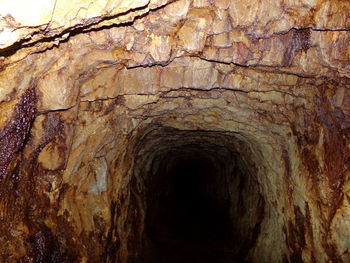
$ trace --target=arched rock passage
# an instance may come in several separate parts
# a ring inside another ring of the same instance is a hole
[[[152,142],[152,132],[145,137],[143,146],[149,147],[148,154],[140,155],[134,170],[134,180],[131,187],[140,191],[138,195],[134,200],[140,200],[139,209],[144,210],[142,220],[138,217],[133,220],[140,220],[139,224],[144,226],[142,233],[135,233],[135,239],[139,238],[139,246],[135,247],[129,262],[243,262],[254,244],[260,232],[261,223],[264,217],[265,200],[261,192],[257,170],[249,148],[233,134],[229,134],[213,131],[182,131],[174,129],[160,128],[154,130],[153,133],[163,133],[158,138],[157,142]],[[235,144],[241,145],[240,149],[236,148]]]
[[[29,0],[0,1],[0,262],[90,262],[125,263],[163,260],[157,251],[163,250],[166,262],[187,256],[180,240],[186,239],[190,253],[186,259],[211,260],[210,255],[218,251],[224,256],[231,254],[230,261],[238,260],[255,263],[350,262],[350,238],[343,237],[349,232],[350,212],[350,49],[350,2],[343,0],[301,1],[207,0],[130,0],[68,1],[46,0],[44,5],[32,5],[36,12],[27,12]],[[212,241],[208,254],[196,253]],[[175,241],[177,246],[169,245],[169,240]]]

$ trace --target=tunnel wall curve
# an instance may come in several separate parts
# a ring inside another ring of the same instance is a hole
[[[177,132],[214,132],[218,134],[230,134],[234,149],[244,157],[245,167],[255,167],[251,173],[256,175],[260,192],[264,199],[264,219],[261,223],[259,234],[247,255],[247,260],[254,262],[307,262],[346,258],[347,241],[335,244],[332,239],[339,237],[342,229],[346,229],[346,221],[339,207],[346,205],[342,197],[347,188],[341,188],[345,175],[346,139],[342,129],[332,129],[341,126],[342,115],[332,112],[344,89],[341,83],[321,79],[317,80],[258,69],[253,69],[213,62],[191,57],[177,58],[167,66],[138,67],[132,68],[108,67],[73,85],[78,85],[80,90],[80,103],[64,111],[38,111],[24,147],[9,166],[9,171],[21,176],[6,177],[10,186],[3,191],[7,197],[4,210],[16,213],[15,208],[6,205],[16,200],[18,207],[25,207],[14,222],[6,221],[3,225],[10,229],[15,225],[21,234],[15,244],[23,248],[23,240],[32,239],[28,249],[16,250],[18,258],[26,256],[27,250],[34,255],[39,248],[34,248],[41,239],[46,244],[44,257],[50,257],[51,248],[64,258],[97,261],[101,258],[111,261],[126,262],[134,255],[142,239],[138,234],[144,231],[141,221],[146,217],[144,202],[141,198],[143,182],[133,185],[140,178],[138,168],[140,160],[149,171],[153,155],[142,151],[143,146],[153,141],[148,147],[157,150],[159,156],[165,153],[160,142],[164,134],[171,139],[171,134],[163,131],[167,127]],[[160,130],[157,138],[147,136],[153,130]],[[335,92],[332,96],[325,95],[325,86]],[[95,85],[101,76],[107,84]],[[17,195],[33,197],[15,199]],[[38,94],[38,104],[44,103]],[[36,175],[42,175],[42,180],[36,180]],[[52,222],[48,231],[46,222]],[[34,95],[28,99],[35,101]],[[147,82],[142,80],[147,75]]]

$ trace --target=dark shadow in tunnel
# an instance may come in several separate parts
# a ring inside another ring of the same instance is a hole
[[[217,191],[226,191],[226,187],[218,185],[223,182],[223,170],[219,163],[214,163],[212,158],[208,158],[195,152],[191,154],[181,154],[170,163],[166,161],[160,167],[153,181],[148,187],[147,202],[146,231],[148,239],[148,249],[143,254],[142,262],[169,262],[191,262],[196,263],[215,262],[219,263],[238,262],[234,260],[235,254],[232,248],[237,238],[232,235],[233,231],[232,227],[233,221],[229,214],[229,197]]]
[[[229,223],[227,211],[228,211],[228,204],[223,200],[215,200],[214,193],[211,192],[210,186],[214,184],[218,172],[210,161],[203,159],[187,159],[177,160],[171,168],[169,172],[169,183],[168,187],[169,191],[160,202],[161,215],[159,219],[161,220],[162,224],[169,228],[179,238],[184,237],[188,240],[198,241],[207,239],[208,240],[226,241],[229,237],[228,235]],[[169,212],[168,207],[174,208]]]
[[[220,263],[251,262],[251,255],[255,253],[255,249],[259,244],[262,223],[265,218],[265,199],[261,192],[264,186],[260,185],[261,177],[265,171],[262,159],[257,155],[258,151],[247,142],[234,134],[230,134],[214,131],[185,131],[158,127],[153,130],[154,134],[148,133],[137,145],[137,158],[133,167],[131,179],[125,190],[124,203],[126,212],[122,214],[125,225],[121,230],[126,237],[125,246],[118,253],[127,254],[127,263],[187,263],[202,263],[211,262]]]

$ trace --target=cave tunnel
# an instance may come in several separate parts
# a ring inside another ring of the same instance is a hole
[[[142,239],[142,249],[136,254],[140,255],[135,262],[243,262],[258,236],[264,213],[264,200],[261,194],[256,172],[251,164],[252,160],[246,161],[231,142],[235,138],[216,132],[186,131],[173,131],[171,138],[165,134],[158,139],[159,148],[155,149],[149,161],[141,162],[139,169],[143,184],[145,203],[144,233]],[[147,170],[147,163],[151,164]]]
[[[348,263],[350,259],[350,0],[260,0],[98,0],[94,1],[22,0],[1,0],[0,9],[0,263],[197,263]]]

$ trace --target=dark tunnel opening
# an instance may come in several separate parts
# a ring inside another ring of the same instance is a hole
[[[160,154],[155,154],[152,161],[152,168],[148,170],[144,176],[143,182],[145,191],[144,195],[145,211],[143,241],[142,249],[137,252],[138,257],[134,262],[169,262],[208,262],[227,263],[244,262],[249,250],[253,245],[259,233],[262,220],[264,216],[264,200],[260,194],[259,185],[256,176],[251,172],[255,169],[249,166],[232,147],[205,142],[197,142],[190,144],[183,144],[177,147],[172,147]]]
[[[144,137],[144,143],[137,142],[141,147],[136,162],[130,187],[131,191],[131,198],[128,223],[134,231],[130,232],[128,240],[128,263],[173,262],[209,262],[226,263],[249,262],[249,252],[254,246],[260,233],[261,227],[265,214],[265,202],[259,181],[259,173],[250,146],[244,141],[233,135],[218,132],[182,131],[171,129],[168,137],[167,130],[160,130]]]
[[[149,202],[149,217],[146,225],[150,241],[153,243],[155,253],[151,257],[150,261],[165,262],[219,262],[218,255],[224,252],[219,250],[229,250],[232,242],[229,212],[228,200],[216,198],[215,193],[212,188],[219,171],[210,160],[203,158],[190,156],[187,158],[176,159],[169,168],[164,176],[163,187],[163,191],[159,192],[157,198]]]
[[[213,184],[218,172],[214,165],[209,160],[198,158],[176,160],[169,172],[170,177],[167,196],[163,199],[160,199],[159,208],[173,207],[170,213],[168,209],[163,210],[160,219],[172,230],[177,232],[173,234],[185,235],[187,240],[202,240],[207,239],[224,241],[228,238],[227,233],[227,229],[229,229],[228,210],[228,200],[217,200],[211,191],[210,186]],[[217,229],[210,226],[219,226]]]

